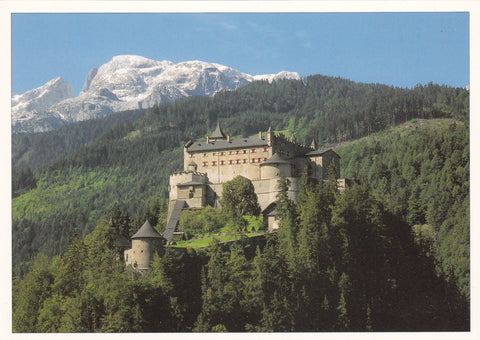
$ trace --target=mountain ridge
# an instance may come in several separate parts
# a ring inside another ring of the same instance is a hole
[[[301,80],[300,74],[294,72],[282,71],[276,74],[257,75],[253,76],[223,65],[196,60],[181,62],[176,64],[168,60],[158,61],[135,55],[119,55],[97,68],[92,68],[87,75],[83,88],[79,95],[75,97],[72,90],[65,95],[64,90],[50,85],[55,80],[62,79],[66,87],[72,87],[61,78],[55,78],[44,85],[20,95],[12,95],[12,132],[38,132],[51,130],[63,124],[97,118],[109,115],[115,112],[151,107],[156,104],[173,101],[177,99],[192,96],[212,96],[221,91],[234,90],[253,81],[265,80],[270,83],[280,79],[290,79]],[[34,95],[38,93],[48,93],[50,97],[59,99],[42,105],[36,103],[40,101]],[[55,124],[47,124],[48,120],[54,120]],[[22,108],[31,108],[27,112]]]

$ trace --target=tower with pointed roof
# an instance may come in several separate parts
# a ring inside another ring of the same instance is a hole
[[[125,250],[124,255],[126,265],[131,266],[134,270],[141,271],[150,269],[150,263],[155,253],[159,253],[161,255],[163,251],[163,246],[165,239],[153,228],[148,220],[147,220],[137,232],[131,237],[132,243],[131,249]]]
[[[217,121],[217,125],[216,128],[212,134],[212,135],[209,136],[209,140],[212,141],[223,140],[227,139],[227,137],[222,130],[220,126],[220,121]]]

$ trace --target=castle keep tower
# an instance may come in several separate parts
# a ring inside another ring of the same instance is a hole
[[[127,266],[131,265],[136,270],[146,270],[150,269],[150,263],[155,252],[161,252],[163,249],[164,238],[152,227],[148,220],[147,220],[139,230],[131,237],[132,241],[132,248],[124,251],[125,262]]]

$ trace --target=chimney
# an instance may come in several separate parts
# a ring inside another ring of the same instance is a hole
[[[209,136],[207,136],[206,138],[206,142],[208,145],[209,141]]]
[[[273,133],[271,128],[271,124],[267,132],[267,144],[268,146],[272,146]]]
[[[259,131],[259,139],[262,139],[262,133],[263,132]]]
[[[231,136],[227,135],[227,142],[230,142],[230,137]]]

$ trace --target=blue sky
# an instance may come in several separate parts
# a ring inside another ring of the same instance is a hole
[[[174,62],[198,60],[222,64],[253,75],[279,72],[285,70],[298,72],[303,76],[318,74],[337,76],[361,82],[372,82],[404,87],[409,87],[430,82],[462,87],[469,84],[469,13],[335,13],[225,14],[18,14],[12,13],[12,92],[21,93],[42,85],[59,75],[73,85],[75,94],[79,94],[89,70],[107,62],[115,55],[134,54],[157,60],[170,60]]]

